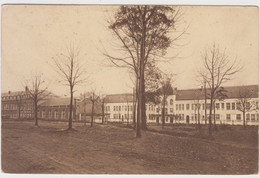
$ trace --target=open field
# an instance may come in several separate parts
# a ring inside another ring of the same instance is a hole
[[[193,126],[180,126],[166,127],[162,129],[168,133],[161,133],[161,127],[151,126],[154,131],[150,131],[142,132],[142,138],[136,140],[134,131],[128,128],[116,127],[112,125],[95,125],[91,129],[89,125],[78,124],[74,124],[75,131],[64,131],[67,127],[67,123],[62,123],[39,121],[40,128],[34,127],[33,121],[2,121],[2,170],[7,173],[82,173],[87,174],[98,173],[123,174],[127,173],[132,174],[254,174],[258,172],[258,127],[252,127],[244,129],[241,127],[231,127],[231,129],[224,129],[214,133],[215,140],[211,140],[198,136]]]

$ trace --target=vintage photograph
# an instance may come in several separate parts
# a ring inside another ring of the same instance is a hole
[[[1,8],[2,17],[1,22],[1,166],[3,174],[132,174],[166,175],[192,174],[213,175],[256,175],[259,171],[259,127],[259,10],[257,6],[209,6],[139,5],[61,5],[4,4]]]

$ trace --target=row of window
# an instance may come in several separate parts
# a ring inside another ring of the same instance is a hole
[[[125,119],[132,119],[133,117],[133,115],[131,114],[123,114],[125,115],[121,114],[123,115],[119,114],[114,114],[113,117],[115,119],[122,119],[122,121]],[[109,117],[107,118],[110,118],[110,114]]]
[[[123,106],[125,105],[121,106],[113,106],[113,111],[132,111],[133,110],[133,106],[132,105],[128,106],[130,105]],[[110,106],[106,106],[105,109],[105,111],[110,111]]]
[[[38,116],[42,117],[43,118],[47,118],[45,117],[49,118],[60,119],[65,119],[65,111],[42,111],[40,112],[42,113],[38,112]],[[72,114],[73,116],[73,113]]]
[[[201,109],[203,110],[205,109],[205,105],[203,104],[201,104],[197,103],[197,104],[186,104],[186,106],[185,108],[185,104],[176,104],[176,110],[190,110],[190,105],[191,105],[191,110],[197,109]],[[233,102],[231,103],[226,103],[226,110],[237,110],[235,109],[240,110],[241,108],[241,103],[237,102],[238,103]],[[225,108],[225,103],[217,103],[216,102],[215,107],[218,111],[220,109],[224,110]],[[252,108],[254,105],[254,103],[250,102],[246,102],[245,107],[248,109]],[[210,108],[210,104],[208,103],[207,105],[206,103],[206,108],[208,109]],[[256,105],[256,109],[258,109],[258,102],[256,102],[255,105]],[[214,109],[214,104],[213,107]]]
[[[17,104],[3,104],[2,107],[3,110],[18,110],[19,108]],[[33,110],[33,105],[31,104],[24,104],[20,106],[20,110]]]
[[[2,100],[11,100],[22,99],[26,99],[30,98],[30,96],[28,93],[27,95],[23,95],[13,96],[4,96],[3,95]]]

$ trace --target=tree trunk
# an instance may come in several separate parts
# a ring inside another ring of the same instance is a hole
[[[69,121],[69,128],[67,129],[72,129],[72,118],[73,104],[73,89],[71,86],[70,97],[71,95],[70,100],[70,106]]]
[[[38,119],[37,114],[38,106],[36,101],[35,103],[35,112],[34,110],[35,118],[35,126],[38,126]]]
[[[102,124],[104,124],[104,101],[102,101]]]
[[[209,121],[209,137],[212,137],[212,113],[213,99],[213,95],[212,97],[213,93],[211,96],[210,104],[210,108]]]
[[[207,96],[206,91],[206,82],[204,82],[204,90],[205,94],[204,92],[205,101],[204,105],[205,113],[204,120],[205,118],[205,126],[207,123],[207,107],[206,109],[207,103],[207,98],[206,94]]]
[[[198,112],[198,117],[197,115],[198,119],[198,125],[200,129],[200,115],[199,111],[200,107],[198,102],[198,110],[197,108]]]
[[[143,77],[142,82],[143,80],[142,87],[142,104],[141,102],[142,106],[142,118],[141,116],[142,120],[141,125],[142,130],[146,130],[147,129],[146,120],[146,110],[145,95],[145,89],[144,74],[144,70],[141,72],[143,72],[142,77]]]
[[[214,109],[214,127],[216,130],[216,123],[215,110],[215,101],[213,105]]]
[[[195,123],[198,124],[197,118],[196,115],[196,104],[194,104],[194,110],[195,114],[194,117],[195,117],[194,120],[195,118]]]
[[[243,126],[245,129],[246,125],[246,121],[245,118],[246,120],[245,115],[245,111],[243,111]]]
[[[140,97],[138,98],[137,107],[137,116],[136,131],[136,137],[141,137],[141,133],[140,122],[141,109],[140,104]]]
[[[92,102],[92,107],[91,120],[91,128],[93,126],[94,118],[94,102],[93,100]],[[94,100],[94,96],[93,99]]]
[[[163,101],[162,114],[162,128],[164,128],[165,122],[165,94],[163,97]]]
[[[21,106],[18,106],[18,118],[20,121],[21,108]]]

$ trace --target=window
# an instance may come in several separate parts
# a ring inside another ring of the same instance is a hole
[[[250,119],[250,114],[246,114],[246,120],[249,121]]]
[[[170,99],[170,105],[173,105],[173,99]]]
[[[61,116],[63,118],[65,118],[65,111],[62,111]]]
[[[232,110],[235,110],[235,103],[232,103]]]
[[[226,120],[229,121],[231,120],[231,115],[230,114],[226,114]]]
[[[186,110],[189,110],[190,104],[186,104]]]
[[[257,114],[257,123],[259,120],[259,114]]]
[[[132,111],[133,110],[133,106],[130,106],[130,111]]]
[[[218,103],[216,103],[216,109],[219,110],[220,106],[220,104]]]
[[[114,105],[114,111],[116,111],[116,107]]]
[[[121,111],[121,106],[119,106],[119,111]]]
[[[156,112],[159,113],[160,109],[158,108],[156,108]]]
[[[220,120],[220,114],[216,114],[216,120]]]
[[[251,114],[251,121],[253,121],[254,123],[255,119],[255,114]]]
[[[238,102],[236,104],[236,109],[239,110],[240,110],[241,106],[241,104],[242,103]]]
[[[181,117],[182,120],[184,120],[184,114],[182,114]]]
[[[181,110],[181,104],[179,104],[179,110]]]
[[[173,108],[170,108],[170,112],[172,113],[173,112]]]
[[[241,119],[241,114],[237,114],[236,116],[236,120],[240,121]]]
[[[226,103],[226,110],[230,110],[230,103]]]
[[[224,109],[225,107],[225,103],[221,103],[221,108]]]
[[[178,110],[178,104],[176,104],[176,110]]]
[[[259,102],[256,102],[256,109],[259,109]]]
[[[191,109],[194,110],[194,104],[192,104]]]
[[[165,114],[168,114],[168,108],[165,108]]]
[[[184,104],[182,104],[182,110],[184,110]]]

